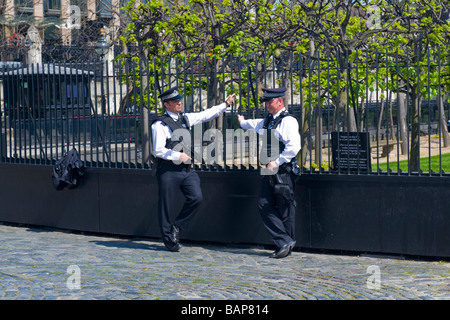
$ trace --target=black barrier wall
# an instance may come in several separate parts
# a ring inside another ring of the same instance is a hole
[[[296,187],[297,213],[297,246],[306,249],[318,249],[440,257],[450,257],[450,191],[448,178],[383,176],[356,176],[304,175]],[[148,171],[89,168],[78,187],[74,189],[55,190],[51,182],[51,167],[14,164],[0,164],[0,176],[2,180],[0,187],[1,202],[0,221],[106,234],[159,238],[157,211],[157,181]],[[199,172],[202,182],[204,202],[189,230],[181,235],[181,239],[205,242],[256,244],[271,245],[271,241],[263,226],[256,207],[257,196],[261,177],[257,172],[234,171],[228,172]],[[180,207],[183,199],[179,196]]]

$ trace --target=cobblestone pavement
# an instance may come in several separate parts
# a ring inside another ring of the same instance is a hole
[[[324,254],[297,251],[285,259],[275,260],[267,257],[271,250],[246,246],[227,246],[193,243],[184,245],[181,252],[175,253],[167,251],[159,240],[141,238],[135,239],[74,233],[51,229],[22,227],[0,224],[0,300],[49,300],[70,299],[93,300],[102,299],[184,300],[276,300],[339,300],[343,299],[368,300],[450,300],[450,261],[404,259],[399,256]]]

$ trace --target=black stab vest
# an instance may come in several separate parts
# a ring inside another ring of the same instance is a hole
[[[273,124],[271,129],[268,128],[270,123],[270,113],[265,117],[263,125],[263,129],[265,129],[264,134],[268,136],[263,137],[263,142],[260,155],[260,159],[264,159],[265,156],[270,161],[277,159],[279,154],[283,152],[285,148],[285,144],[280,140],[275,137],[274,133],[276,128],[281,122],[283,118],[287,116],[291,116],[285,109],[277,118],[273,120]],[[272,152],[272,139],[278,140],[278,152]]]
[[[166,114],[161,115],[154,118],[152,119],[156,120],[160,120],[163,124],[168,126],[171,130],[173,132],[176,130],[181,129],[186,130],[188,135],[192,134],[191,133],[189,129],[189,123],[188,119],[184,114],[180,113],[181,119],[181,121],[175,121],[170,115]],[[183,137],[182,136],[177,140],[173,140],[171,137],[166,139],[166,142],[165,147],[168,149],[172,149],[183,141]],[[186,153],[188,151],[186,150],[179,150]]]

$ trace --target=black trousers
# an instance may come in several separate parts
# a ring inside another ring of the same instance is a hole
[[[168,241],[171,228],[174,224],[181,230],[187,229],[191,221],[198,209],[203,199],[200,183],[200,179],[197,173],[193,170],[187,171],[184,165],[179,166],[162,164],[158,169],[157,176],[159,187],[159,203],[158,210],[160,229],[164,241]],[[176,200],[181,190],[185,198],[184,204],[179,212],[176,212]]]
[[[289,173],[280,173],[280,175],[289,188],[290,199],[284,199],[287,201],[280,201],[280,200],[275,193],[275,189],[273,181],[274,176],[268,175],[264,176],[261,183],[261,187],[258,202],[258,208],[265,227],[269,233],[275,245],[279,248],[293,240],[295,240],[295,210],[296,204],[294,200],[294,194],[295,178],[293,174]]]

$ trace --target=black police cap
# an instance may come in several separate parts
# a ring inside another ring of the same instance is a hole
[[[276,98],[280,97],[284,97],[287,89],[288,88],[282,87],[278,88],[264,88],[262,89],[264,93],[262,99],[263,102],[269,101]]]
[[[165,91],[158,96],[158,98],[162,100],[163,102],[173,100],[180,100],[184,97],[178,92],[178,86],[175,86]]]

